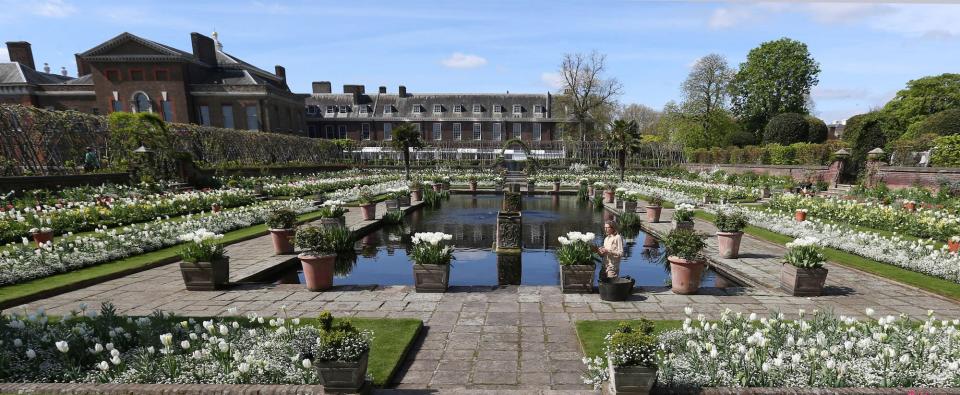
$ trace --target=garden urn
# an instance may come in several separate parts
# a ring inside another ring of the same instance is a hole
[[[313,364],[318,373],[320,383],[323,385],[325,393],[358,393],[363,386],[366,379],[367,369],[368,365],[369,351],[365,351],[358,361],[330,361],[314,360]]]
[[[472,191],[476,191],[477,189],[477,181],[470,181],[469,184],[469,190]]]
[[[609,189],[603,191],[604,201],[604,203],[613,203],[614,201],[614,191]]]
[[[737,258],[739,254],[739,250],[743,234],[743,232],[723,232],[717,231],[717,236],[719,253],[722,258],[730,259]]]
[[[295,231],[294,227],[289,229],[268,229],[271,234],[274,249],[276,255],[290,254],[294,252],[294,246],[292,242],[295,235]]]
[[[660,217],[662,209],[662,206],[646,206],[646,214],[647,222],[651,223],[655,223],[659,222]]]
[[[806,220],[807,216],[807,211],[803,210],[796,210],[795,213],[795,220],[799,222],[802,222]]]
[[[560,265],[560,276],[562,293],[593,293],[593,282],[596,265],[591,264],[589,265]]]
[[[609,378],[610,393],[619,394],[619,393],[632,394],[649,394],[656,382],[657,378],[657,367],[633,366],[614,366],[608,356]]]
[[[182,260],[179,264],[181,273],[187,290],[192,291],[209,291],[222,289],[227,285],[229,276],[229,257],[223,257],[209,262],[199,262],[193,263]]]
[[[771,196],[771,190],[769,186],[764,186],[761,193],[761,197],[764,198],[770,198]]]
[[[701,259],[689,260],[676,256],[669,256],[668,260],[670,264],[670,268],[673,293],[685,295],[696,293],[700,287],[702,275],[706,265],[705,260]]]
[[[788,263],[784,263],[781,268],[780,279],[780,286],[783,291],[790,295],[797,296],[820,296],[829,270],[824,267],[812,268],[800,268]]]
[[[422,201],[422,194],[423,194],[422,190],[418,188],[411,191],[410,195],[410,199],[413,201]]]
[[[53,232],[49,230],[47,231],[39,231],[31,233],[32,238],[37,246],[40,247],[48,242],[52,241],[53,237]]]
[[[376,203],[371,203],[360,206],[362,214],[364,220],[374,220],[376,215]]]
[[[439,293],[446,292],[449,282],[450,264],[437,265],[433,264],[413,264],[414,279],[416,292],[421,293]]]
[[[406,207],[410,206],[411,202],[411,200],[409,195],[406,194],[397,198],[397,202],[400,207]]]
[[[308,290],[316,292],[326,290],[332,288],[336,255],[335,254],[323,255],[300,254],[298,257],[301,262],[304,275],[304,281]]]

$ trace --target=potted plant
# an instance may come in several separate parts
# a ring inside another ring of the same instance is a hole
[[[442,244],[442,242],[452,240],[452,235],[439,232],[421,232],[413,235],[412,241],[413,245],[409,256],[413,261],[415,288],[417,292],[445,292],[448,286],[451,261],[454,259],[452,247]]]
[[[229,258],[225,254],[223,245],[218,242],[223,236],[201,228],[193,232],[182,235],[178,238],[186,243],[179,253],[182,260],[179,264],[182,276],[187,290],[194,291],[208,291],[222,289],[228,283],[229,271]]]
[[[521,212],[522,208],[522,199],[520,194],[516,192],[505,192],[503,201],[501,209],[502,212],[513,213],[517,213]]]
[[[495,187],[495,191],[497,192],[501,192],[503,191],[505,179],[501,176],[499,176],[494,179]]]
[[[400,187],[394,191],[393,196],[397,202],[398,208],[402,207],[406,207],[410,206],[410,190],[404,187]]]
[[[211,205],[211,209],[213,213],[218,213],[222,210],[222,206],[218,203],[214,203]]]
[[[433,181],[432,187],[435,192],[441,192],[443,189],[443,179],[439,177],[435,177],[432,181]]]
[[[953,253],[957,253],[960,249],[960,236],[951,236],[949,240],[948,241],[948,248],[949,252]]]
[[[629,213],[637,212],[636,211],[638,204],[637,202],[638,198],[637,193],[632,191],[628,191],[624,193],[623,208],[624,213],[630,212]]]
[[[766,198],[771,198],[771,186],[768,184],[764,184],[761,191],[761,198],[767,199]]]
[[[694,211],[695,207],[693,205],[686,203],[682,203],[676,206],[673,217],[674,227],[676,229],[683,229],[694,230]]]
[[[372,337],[371,332],[358,330],[347,321],[334,323],[334,317],[328,311],[322,311],[318,318],[320,333],[315,343],[310,345],[309,357],[304,359],[303,366],[311,365],[316,369],[320,383],[324,386],[325,391],[333,393],[358,393],[365,383]]]
[[[806,220],[808,211],[807,209],[796,209],[795,214],[795,220],[799,222],[802,222]]]
[[[904,203],[904,207],[907,211],[914,212],[916,209],[916,202],[911,200],[906,200]]]
[[[555,193],[560,193],[561,181],[560,176],[554,176],[553,178],[552,176],[553,186],[553,190],[551,190]]]
[[[295,238],[295,245],[303,251],[298,256],[301,262],[306,286],[310,291],[321,291],[332,288],[336,253],[348,248],[352,249],[352,234],[346,227],[324,227],[308,226],[297,230]]]
[[[478,180],[476,174],[472,174],[468,176],[469,188],[470,191],[475,191],[477,190],[477,186]]]
[[[664,199],[659,195],[653,195],[644,209],[646,209],[646,214],[647,222],[651,223],[655,223],[659,222],[660,217],[662,210],[662,206]]]
[[[528,192],[534,192],[536,188],[536,179],[532,177],[528,180],[528,183],[527,188]]]
[[[640,319],[639,328],[633,328],[629,324],[621,322],[616,330],[607,336],[607,344],[606,351],[610,384],[613,393],[634,393],[645,394],[650,392],[657,379],[657,368],[655,360],[658,342],[657,338],[654,334],[654,324],[646,319]]]
[[[441,179],[442,186],[442,190],[446,191],[450,190],[451,182],[451,178],[448,176],[443,176]]]
[[[414,180],[409,186],[410,192],[410,199],[413,201],[421,201],[423,197],[423,190],[422,192],[423,187],[422,183],[418,180]]]
[[[29,232],[37,247],[40,247],[48,242],[51,242],[53,238],[53,229],[49,227],[41,227],[37,228],[30,228]]]
[[[603,202],[606,203],[614,203],[614,189],[613,185],[609,184],[606,184],[603,193]]]
[[[694,294],[699,289],[703,272],[706,266],[706,260],[701,252],[706,246],[700,234],[688,229],[673,229],[664,240],[667,253],[667,259],[670,264],[670,268],[672,284],[672,292],[679,294]]]
[[[345,226],[345,216],[346,210],[343,206],[344,202],[340,200],[326,200],[320,207],[318,211],[321,226],[328,227],[340,227]]]
[[[297,217],[296,213],[288,209],[281,209],[273,210],[268,217],[266,223],[271,234],[275,253],[278,255],[294,253],[294,247],[292,241],[295,234],[295,229]]]
[[[822,247],[818,246],[819,240],[812,237],[803,237],[786,244],[788,250],[784,257],[785,261],[781,268],[780,283],[781,289],[793,296],[820,296],[829,270],[823,267],[826,260]]]
[[[358,202],[360,206],[363,218],[363,220],[369,221],[375,219],[376,215],[376,202],[372,194],[369,189],[365,188],[360,190],[358,197]]]
[[[595,251],[593,243],[596,235],[591,232],[584,233],[573,231],[557,238],[561,245],[554,251],[560,267],[561,288],[563,293],[593,293],[593,286],[594,272],[599,258]]]
[[[739,254],[739,249],[743,234],[742,230],[746,227],[747,223],[746,218],[742,212],[738,211],[726,212],[728,211],[720,211],[717,214],[714,222],[718,230],[716,235],[718,240],[718,247],[721,257],[729,259],[737,258]]]

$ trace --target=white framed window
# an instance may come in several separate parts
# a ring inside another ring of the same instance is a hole
[[[496,141],[498,141],[502,140],[502,123],[496,122],[491,125],[492,127],[492,139]]]
[[[342,113],[347,113],[349,107],[345,105],[341,105],[340,107],[339,105],[339,112]]]
[[[387,141],[393,140],[392,139],[392,124],[390,123],[384,123],[383,126],[383,139]]]
[[[534,110],[534,117],[540,118],[545,117],[545,107],[541,105],[535,105]]]
[[[418,115],[422,113],[423,111],[423,106],[419,104],[413,106],[413,113]]]
[[[434,104],[433,107],[433,113],[437,114],[442,113],[442,105],[438,104]]]
[[[347,126],[345,125],[338,125],[338,134],[337,138],[342,139],[346,139],[347,137]]]
[[[370,125],[369,123],[364,123],[362,124],[361,125],[361,139],[364,140],[371,140]]]
[[[482,140],[482,123],[473,123],[473,139],[476,140]]]
[[[385,105],[383,108],[383,115],[386,116],[392,116],[393,110],[393,106],[391,105]]]
[[[438,141],[443,139],[442,138],[442,123],[438,122],[432,124],[433,139]]]
[[[494,110],[492,111],[496,114],[499,114],[503,112],[503,106],[498,104],[496,105],[494,105]]]
[[[326,105],[326,113],[329,114],[334,114],[336,111],[336,107],[332,105],[328,105],[327,107]]]
[[[329,125],[325,126],[325,138],[330,139],[334,139],[335,137],[335,129],[333,125]]]
[[[223,105],[222,108],[223,123],[223,127],[228,129],[232,129],[235,127],[234,120],[233,105]]]
[[[512,124],[513,134],[513,138],[517,139],[521,139],[522,137],[522,124],[520,123],[514,123]]]
[[[452,125],[453,139],[456,140],[462,140],[462,127],[461,123],[453,123]]]
[[[366,105],[360,105],[362,106],[358,106],[359,113],[362,115],[367,115],[369,110],[369,107]]]
[[[544,106],[540,105],[535,105],[534,110],[535,113],[543,113],[544,111]]]
[[[522,114],[522,106],[520,105],[513,105],[513,110],[512,112],[515,116],[519,114]]]
[[[479,104],[474,104],[472,110],[473,113],[482,113],[482,106]]]
[[[463,112],[464,106],[459,104],[454,106],[454,111],[452,111],[456,114],[460,114]]]
[[[542,124],[540,123],[534,123],[533,126],[533,140],[536,141],[541,141],[542,139]]]

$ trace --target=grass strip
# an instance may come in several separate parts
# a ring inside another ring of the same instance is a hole
[[[577,334],[580,345],[583,352],[586,357],[591,358],[604,355],[605,338],[610,332],[614,331],[620,322],[625,322],[635,327],[639,324],[639,320],[577,320],[575,324]],[[656,334],[666,331],[682,328],[682,320],[657,320],[653,321]]]
[[[0,287],[0,308],[8,308],[26,299],[52,292],[64,287],[74,286],[78,288],[91,285],[101,279],[124,273],[128,274],[139,270],[177,261],[179,257],[180,245],[175,245],[147,253],[67,272],[4,287]],[[232,244],[266,234],[268,227],[264,224],[260,224],[227,232],[221,240],[221,244]],[[300,223],[312,221],[320,217],[319,210],[297,216]]]
[[[423,325],[420,319],[386,319],[364,318],[348,318],[356,328],[369,330],[374,334],[368,364],[368,373],[373,375],[375,387],[383,387],[388,385],[401,365]]]
[[[869,273],[918,288],[939,295],[956,300],[960,300],[960,285],[951,281],[898,267],[894,265],[880,262],[865,258],[861,256],[829,247],[824,247],[824,254],[829,261]],[[745,233],[776,244],[784,245],[795,238],[750,225],[744,229]],[[715,221],[715,216],[709,213],[697,211],[694,216],[703,220],[711,222]]]

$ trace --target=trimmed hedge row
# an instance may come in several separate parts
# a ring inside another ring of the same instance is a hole
[[[694,163],[717,164],[755,164],[778,165],[829,165],[833,153],[842,148],[847,147],[845,142],[834,140],[822,144],[798,143],[789,145],[769,144],[762,146],[747,146],[740,148],[735,146],[688,150],[686,154],[688,162]]]

